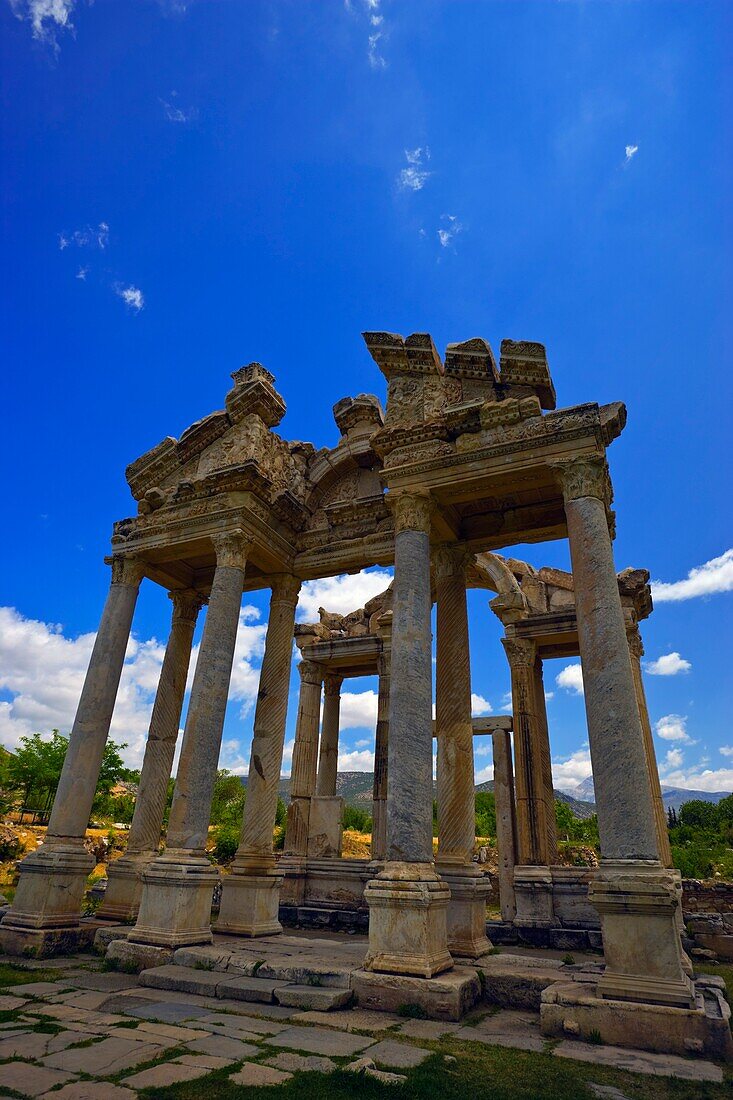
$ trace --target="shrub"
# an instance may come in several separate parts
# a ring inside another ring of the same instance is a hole
[[[358,808],[346,804],[343,811],[343,828],[350,829],[363,833],[370,833],[372,829],[372,818],[367,812]]]
[[[230,862],[234,857],[240,842],[240,829],[239,825],[226,824],[217,826],[214,831],[215,843],[212,853],[216,863],[223,864]]]

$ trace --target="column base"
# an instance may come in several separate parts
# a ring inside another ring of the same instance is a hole
[[[212,894],[220,876],[205,857],[174,850],[170,850],[153,860],[142,873],[143,888],[137,922],[128,937],[128,941],[157,946],[174,948],[212,942],[211,919]]]
[[[39,849],[25,857],[19,866],[20,877],[13,904],[0,923],[0,945],[8,954],[57,954],[69,950],[69,946],[80,931],[81,905],[87,878],[94,866],[94,858],[84,849],[82,839],[56,842],[51,838]]]
[[[142,852],[123,856],[109,865],[107,875],[107,886],[102,903],[96,914],[98,919],[126,922],[133,922],[138,914],[143,887],[142,874],[155,858],[156,852]]]
[[[597,994],[603,998],[689,1008],[694,1005],[694,989],[682,966],[680,937],[677,925],[677,893],[672,874],[657,861],[608,860],[602,862],[589,889],[589,901],[600,912],[606,968],[598,983]]]
[[[280,894],[283,876],[274,870],[268,870],[263,873],[248,873],[235,869],[224,879],[219,916],[216,926],[217,933],[231,934],[254,937],[276,934],[283,931],[278,917]]]
[[[515,924],[519,926],[528,926],[542,928],[550,928],[555,922],[553,904],[553,882],[551,870],[548,866],[516,865],[514,869],[514,884],[516,908]]]
[[[284,877],[280,893],[280,905],[291,906],[302,906],[305,900],[308,877],[308,865],[306,857],[298,855],[286,854],[281,859],[278,866],[279,871]]]
[[[432,864],[389,861],[380,875],[368,883],[364,893],[369,909],[369,946],[364,965],[364,970],[429,978],[453,967],[453,960],[447,947],[447,909],[451,893],[435,873]]]
[[[435,869],[451,892],[447,913],[447,943],[449,952],[454,959],[475,960],[491,952],[492,945],[486,934],[487,899],[491,891],[491,885],[486,876],[477,876],[470,867],[460,868],[438,865]]]
[[[308,858],[340,858],[342,850],[342,837],[343,799],[338,796],[312,796],[309,813],[307,852]]]

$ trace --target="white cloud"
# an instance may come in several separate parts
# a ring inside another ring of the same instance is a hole
[[[627,144],[625,147],[625,163],[630,163],[633,158],[639,150],[639,145]]]
[[[682,764],[684,759],[684,755],[681,749],[674,748],[667,751],[662,767],[665,772],[674,768],[679,768]]]
[[[588,747],[584,746],[574,751],[569,757],[557,759],[552,762],[552,770],[554,786],[559,789],[572,791],[575,787],[589,777],[592,773],[590,753]]]
[[[669,772],[665,772],[663,778],[664,785],[709,792],[733,792],[733,768],[725,768],[714,770],[704,767],[705,761],[701,760],[698,764],[686,769],[681,768]]]
[[[387,35],[384,17],[381,11],[381,0],[363,0],[357,5],[357,0],[344,0],[344,6],[347,11],[358,19],[365,19],[370,30],[368,37],[367,59],[372,69],[383,69],[387,67],[386,60],[380,51]]]
[[[338,771],[354,771],[369,772],[374,770],[374,752],[365,750],[358,751],[340,751],[338,757]]]
[[[354,744],[357,749],[370,747],[373,739],[368,738],[364,739],[357,740]]]
[[[552,700],[554,697],[555,693],[551,691],[549,692],[545,691],[545,694],[544,692],[546,702]]]
[[[677,651],[661,656],[654,661],[645,662],[645,671],[651,675],[670,676],[688,672],[692,667],[690,662],[683,658]]]
[[[166,118],[170,121],[179,124],[185,124],[198,118],[198,110],[194,107],[185,109],[179,106],[177,102],[171,102],[177,99],[177,92],[173,91],[169,100],[160,99]]]
[[[512,695],[511,691],[507,691],[502,697],[501,708],[502,712],[512,713],[513,708],[513,704]]]
[[[386,589],[392,581],[392,574],[382,569],[360,571],[355,574],[347,574],[305,582],[301,590],[298,606],[298,621],[303,622],[317,622],[319,618],[319,608],[322,607],[329,612],[347,614],[364,606],[366,602]]]
[[[556,682],[557,686],[577,695],[583,695],[584,689],[581,664],[577,663],[566,666],[556,677]]]
[[[85,281],[89,270],[89,268],[85,266],[82,266],[78,269],[76,277],[78,280]]]
[[[132,285],[125,287],[120,286],[116,288],[116,292],[129,308],[138,313],[144,308],[144,297],[142,291]]]
[[[454,215],[443,214],[440,219],[445,223],[443,227],[437,230],[437,236],[442,247],[446,248],[452,243],[455,238],[464,228]]]
[[[726,746],[720,746],[719,750],[722,755],[726,757],[733,757],[733,746],[724,745]]]
[[[77,229],[70,233],[63,232],[58,234],[59,250],[64,250],[72,245],[82,248],[97,248],[103,251],[109,242],[109,224],[102,220],[96,227],[88,226],[82,229]]]
[[[492,713],[492,707],[489,701],[479,694],[473,693],[471,695],[471,707],[472,715],[477,716],[484,716]]]
[[[378,695],[373,689],[358,693],[342,692],[341,697],[340,722],[340,730],[355,729],[371,729],[376,727]]]
[[[430,149],[426,146],[419,146],[411,150],[406,148],[403,152],[408,165],[402,168],[398,176],[398,185],[401,190],[408,190],[417,191],[421,190],[432,173],[425,166],[424,161],[430,159]]]
[[[667,582],[653,581],[651,586],[654,603],[680,601],[724,592],[733,591],[733,549],[729,549],[721,555],[706,562],[702,566],[691,568],[686,579],[675,582]]]
[[[660,718],[655,725],[655,729],[657,736],[664,740],[671,741],[679,741],[685,743],[694,743],[687,732],[686,725],[687,717],[674,714],[670,714]]]
[[[494,776],[494,768],[493,763],[475,772],[475,783],[478,784],[492,780]]]
[[[70,19],[76,0],[10,0],[11,9],[18,19],[31,21],[33,37],[57,50],[58,46],[55,33],[59,30],[74,30]]]

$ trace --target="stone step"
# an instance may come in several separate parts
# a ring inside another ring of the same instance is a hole
[[[200,996],[267,1004],[278,1003],[285,1006],[321,1011],[325,1011],[346,1006],[353,999],[350,988],[336,988],[290,982],[286,980],[251,976],[234,975],[226,972],[202,969],[174,964],[169,964],[144,970],[139,974],[139,984],[145,987],[185,993]]]

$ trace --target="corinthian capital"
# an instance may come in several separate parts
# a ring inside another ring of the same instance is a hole
[[[216,555],[217,566],[229,566],[245,570],[247,555],[254,540],[239,529],[212,536],[212,541]]]
[[[111,565],[113,585],[126,585],[137,587],[140,583],[144,574],[144,564],[140,559],[130,555],[116,554],[104,560]]]
[[[536,658],[536,651],[534,643],[528,640],[510,637],[503,637],[502,644],[504,648],[511,668],[520,667],[529,668],[533,666]]]
[[[189,622],[195,625],[199,611],[206,602],[206,598],[199,592],[193,589],[181,589],[169,592],[169,597],[173,603],[173,621]]]
[[[565,502],[584,497],[594,497],[602,501],[608,509],[613,497],[612,488],[607,463],[603,455],[589,455],[552,462],[550,467],[555,471],[561,486]]]
[[[425,491],[387,493],[386,502],[392,510],[394,515],[395,534],[405,531],[416,531],[429,534],[431,527],[431,519],[435,504],[429,493]]]
[[[310,660],[302,660],[297,667],[299,672],[302,683],[310,684],[316,686],[322,683],[324,674],[322,666]]]
[[[271,600],[277,602],[292,603],[293,605],[297,602],[302,582],[301,579],[291,574],[283,573],[273,576],[271,585],[272,593]]]
[[[324,677],[324,694],[327,696],[335,696],[339,695],[342,687],[344,677],[340,675],[331,673],[327,673]]]
[[[466,568],[472,558],[471,554],[462,544],[444,544],[433,549],[432,560],[435,580],[439,582],[455,577],[465,579]]]

